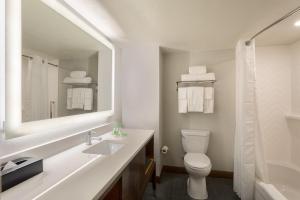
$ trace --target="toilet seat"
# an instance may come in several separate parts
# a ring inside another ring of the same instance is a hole
[[[211,164],[210,160],[205,154],[199,153],[187,153],[184,157],[184,161],[187,166],[193,169],[198,170],[204,169],[211,168]]]

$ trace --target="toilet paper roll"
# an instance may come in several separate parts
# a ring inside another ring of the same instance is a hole
[[[162,154],[167,154],[168,150],[168,146],[163,146],[161,149]]]

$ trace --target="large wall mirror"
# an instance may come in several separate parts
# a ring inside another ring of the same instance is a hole
[[[72,16],[73,21],[63,16],[62,9],[55,10],[53,4],[62,6],[61,1],[23,0],[20,2],[21,18],[21,54],[20,69],[15,71],[21,73],[19,82],[21,86],[19,93],[20,103],[20,111],[18,111],[20,121],[16,123],[9,116],[7,137],[10,138],[18,136],[30,134],[30,130],[36,130],[35,125],[41,126],[42,122],[45,129],[51,126],[51,118],[57,124],[61,123],[65,124],[69,120],[78,120],[77,116],[86,116],[92,119],[94,113],[101,113],[109,111],[111,116],[113,109],[114,53],[113,46],[103,37],[95,37],[98,31],[88,32],[93,29],[86,24],[81,28],[82,21]],[[95,124],[97,116],[94,115]],[[80,125],[73,124],[75,127]],[[85,26],[89,28],[84,29]]]

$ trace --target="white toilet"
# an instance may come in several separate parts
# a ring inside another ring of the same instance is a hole
[[[205,155],[207,151],[209,142],[209,138],[210,132],[207,130],[181,130],[182,136],[182,140],[183,148],[186,153],[184,157],[184,164],[187,171],[189,175],[189,178],[187,182],[187,188],[189,196],[195,199],[207,199],[208,197],[206,186],[206,177],[210,173],[211,169],[211,163],[209,158]]]

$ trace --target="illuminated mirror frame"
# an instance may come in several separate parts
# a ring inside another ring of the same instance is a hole
[[[112,95],[111,110],[97,112],[56,118],[30,122],[22,123],[22,117],[21,78],[22,72],[21,68],[22,42],[21,38],[22,34],[21,23],[22,22],[21,15],[21,0],[5,0],[6,15],[5,40],[6,44],[5,51],[5,74],[6,78],[5,83],[5,135],[6,139],[33,134],[56,133],[60,132],[64,133],[68,132],[70,133],[78,132],[98,127],[108,122],[114,113],[114,97],[115,89],[114,85],[115,79],[115,49],[113,44],[104,36],[98,31],[91,26],[80,16],[76,13],[61,0],[39,0],[41,1],[61,15],[107,47],[112,50]]]

